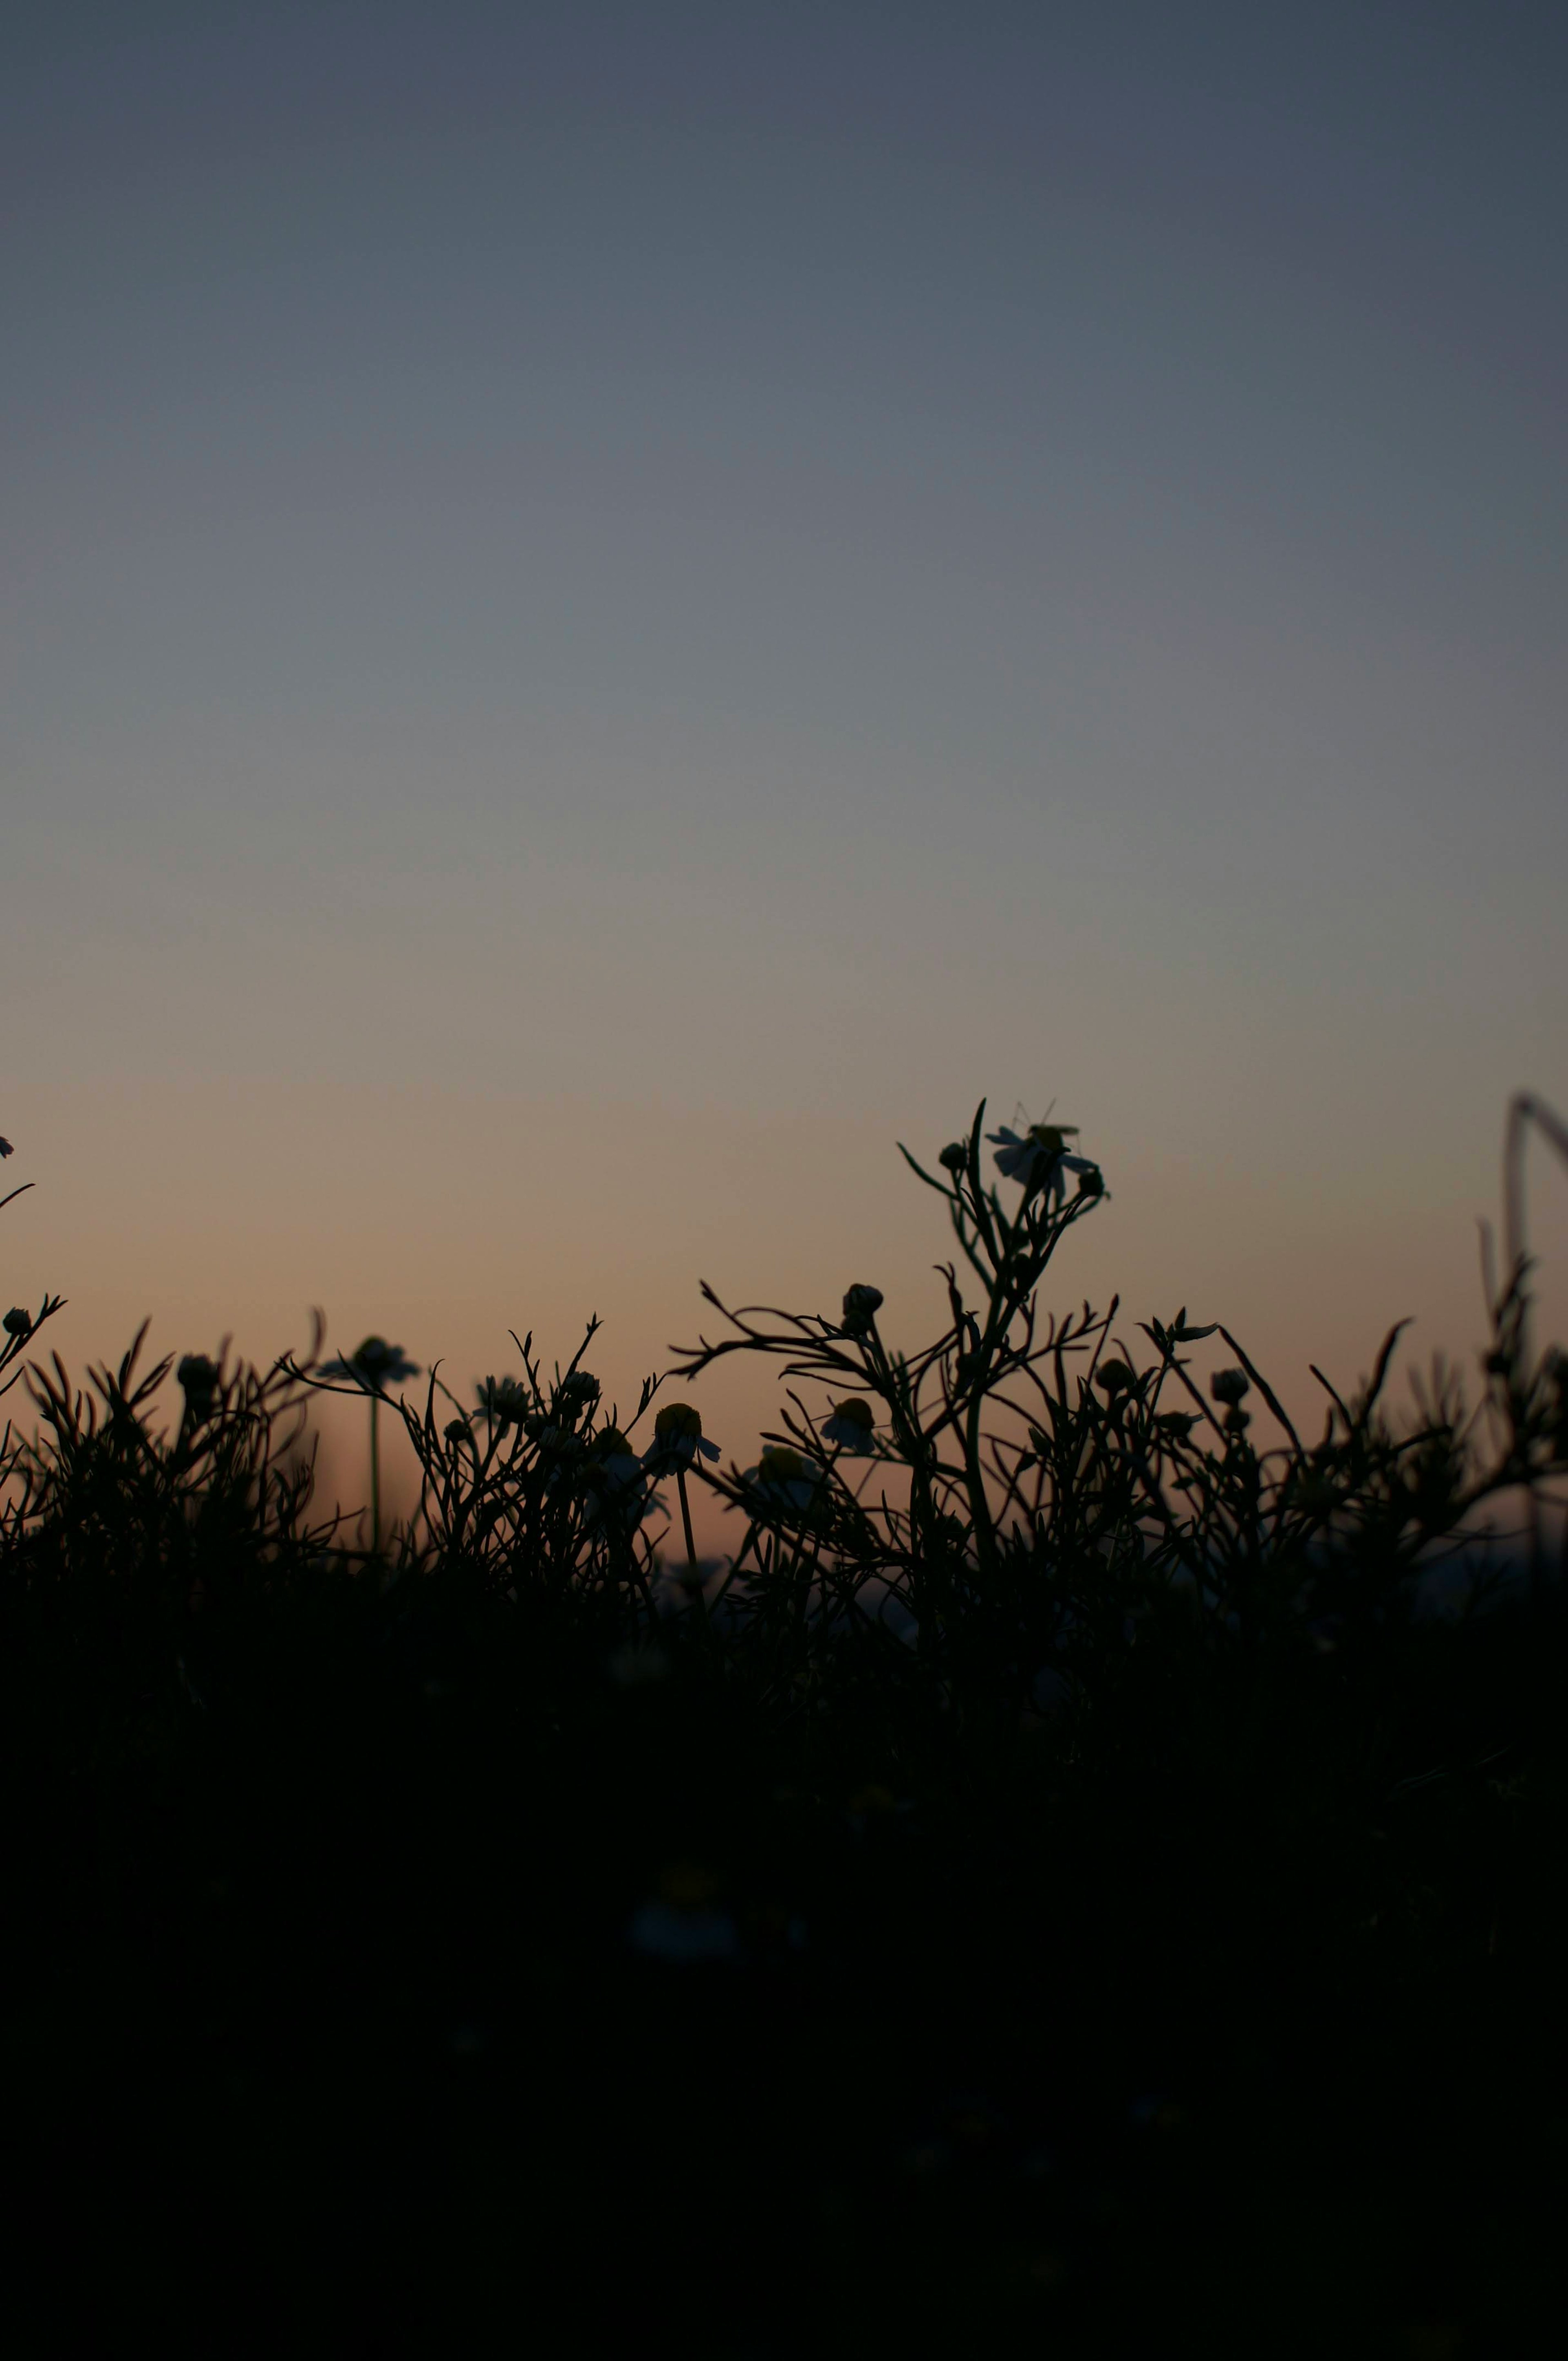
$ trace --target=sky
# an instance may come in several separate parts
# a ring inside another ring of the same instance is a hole
[[[37,1184],[1,1214],[6,1301],[70,1300],[49,1335],[72,1367],[121,1351],[148,1314],[152,1351],[297,1346],[318,1303],[336,1350],[380,1331],[454,1385],[516,1367],[513,1327],[564,1361],[598,1312],[597,1369],[622,1402],[704,1324],[700,1279],[731,1300],[831,1310],[852,1279],[881,1286],[894,1338],[913,1345],[941,1324],[946,1228],[894,1145],[930,1158],[988,1102],[1076,1123],[1112,1193],[1063,1251],[1053,1301],[1225,1321],[1292,1407],[1315,1416],[1310,1361],[1353,1385],[1393,1319],[1413,1314],[1407,1357],[1472,1356],[1485,1329],[1475,1224],[1497,1214],[1503,1113],[1519,1086],[1568,1107],[1563,985],[1568,159],[1568,15],[1503,0],[834,5],[94,5],[21,0],[0,91],[0,966],[5,1182]],[[1547,1329],[1568,1309],[1568,1173],[1532,1153],[1530,1192]],[[730,1367],[692,1395],[725,1451],[745,1460],[779,1400],[772,1375]]]

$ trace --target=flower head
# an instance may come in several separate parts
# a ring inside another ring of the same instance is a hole
[[[692,1464],[697,1454],[715,1461],[720,1456],[719,1448],[703,1436],[700,1413],[689,1404],[676,1403],[668,1405],[656,1415],[653,1444],[643,1456],[643,1468],[656,1476],[675,1472]]]
[[[835,1404],[831,1414],[822,1424],[820,1431],[824,1438],[851,1455],[870,1455],[875,1422],[871,1403],[862,1396],[852,1396]]]
[[[1064,1191],[1064,1175],[1070,1172],[1080,1175],[1081,1193],[1099,1194],[1103,1189],[1097,1164],[1066,1151],[1066,1139],[1077,1136],[1078,1126],[1044,1124],[1031,1125],[1021,1134],[1005,1126],[985,1137],[996,1148],[996,1166],[1005,1178],[1017,1179],[1027,1195],[1047,1193],[1059,1202]]]
[[[499,1432],[504,1433],[513,1426],[520,1425],[532,1408],[532,1397],[528,1388],[516,1378],[509,1377],[497,1379],[492,1374],[476,1386],[477,1414]]]
[[[579,1477],[589,1496],[586,1517],[590,1525],[607,1520],[630,1532],[659,1505],[651,1488],[643,1463],[623,1433],[615,1427],[606,1427],[594,1437],[580,1466]]]
[[[757,1466],[746,1472],[746,1482],[769,1508],[797,1512],[808,1511],[817,1504],[825,1472],[788,1446],[773,1445],[763,1448]]]
[[[1232,1408],[1237,1407],[1250,1390],[1250,1383],[1245,1374],[1239,1368],[1228,1368],[1216,1371],[1211,1379],[1212,1392],[1215,1400]]]
[[[588,1372],[578,1370],[568,1375],[561,1383],[557,1390],[555,1405],[559,1415],[573,1422],[598,1400],[601,1389],[599,1381]]]
[[[594,1438],[585,1473],[587,1480],[599,1483],[611,1489],[621,1490],[640,1483],[644,1473],[642,1461],[621,1432],[613,1426],[601,1430]]]
[[[0,1324],[7,1334],[13,1337],[25,1340],[32,1332],[33,1323],[30,1315],[23,1307],[14,1307],[5,1312]]]
[[[326,1365],[321,1373],[323,1378],[354,1380],[369,1392],[379,1394],[387,1385],[404,1381],[418,1373],[418,1367],[404,1353],[400,1345],[389,1344],[382,1336],[373,1334],[365,1338],[351,1356],[338,1358]]]
[[[969,1159],[969,1150],[966,1143],[955,1141],[947,1145],[941,1149],[938,1159],[942,1167],[955,1175],[967,1170]]]

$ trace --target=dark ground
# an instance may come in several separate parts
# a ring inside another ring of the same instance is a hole
[[[1247,1663],[1135,1651],[1114,1693],[1039,1720],[1003,1755],[988,1733],[873,1684],[796,1716],[678,1654],[658,1680],[613,1678],[604,1646],[560,1642],[524,1609],[427,1587],[414,1606],[345,1584],[142,1631],[101,1616],[11,1631],[5,1668],[5,2081],[16,2350],[383,2353],[640,2341],[738,2357],[817,2349],[1376,2355],[1448,2361],[1557,2349],[1567,2167],[1564,1622],[1552,1604]],[[640,1927],[734,1956],[673,1962],[627,1939]]]

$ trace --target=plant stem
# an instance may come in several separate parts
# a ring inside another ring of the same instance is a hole
[[[676,1476],[688,1561],[688,1572],[693,1593],[702,1603],[706,1613],[706,1603],[702,1597],[684,1467],[677,1466]]]
[[[378,1398],[372,1393],[370,1403],[370,1467],[372,1519],[372,1556],[378,1556],[380,1544],[378,1436]]]

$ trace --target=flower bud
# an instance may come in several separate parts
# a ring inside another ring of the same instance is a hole
[[[966,1145],[960,1142],[952,1142],[943,1148],[938,1159],[942,1167],[956,1175],[967,1170],[969,1162],[969,1150]]]
[[[1250,1390],[1250,1383],[1245,1373],[1239,1368],[1228,1368],[1215,1372],[1212,1378],[1212,1394],[1216,1400],[1234,1408],[1238,1406]]]
[[[861,1336],[867,1334],[884,1299],[881,1290],[871,1285],[854,1284],[848,1290],[843,1299],[842,1312],[842,1331],[850,1336]]]
[[[199,1413],[210,1403],[220,1383],[219,1367],[204,1354],[184,1356],[178,1366],[177,1379],[186,1395],[191,1408]]]
[[[576,1371],[567,1376],[561,1383],[557,1396],[557,1408],[563,1415],[574,1419],[597,1402],[601,1390],[598,1379],[587,1371]]]
[[[14,1307],[7,1311],[0,1323],[5,1334],[13,1337],[25,1340],[32,1332],[33,1323],[30,1314],[22,1307]]]

